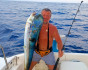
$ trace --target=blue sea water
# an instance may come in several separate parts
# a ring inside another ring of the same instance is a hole
[[[24,2],[16,1],[5,1],[7,2],[3,1],[5,2],[0,2],[0,45],[2,45],[4,49],[5,53],[5,54],[7,57],[12,56],[16,54],[22,53],[24,52],[23,48],[24,42],[24,34],[25,24],[27,19],[31,13],[35,11],[35,12],[40,13],[43,8],[50,8],[52,12],[52,16],[50,22],[51,23],[56,26],[60,35],[67,35],[68,32],[74,17],[78,8],[79,4],[77,3],[51,3],[47,2],[49,3],[43,2],[31,2],[25,1],[27,2],[23,1]],[[81,8],[80,6],[80,11],[77,16],[76,18],[76,22],[73,25],[72,30],[71,28],[71,33],[68,38],[65,46],[65,52],[82,53],[88,53],[88,4],[82,4]],[[3,57],[3,55],[1,49],[0,50],[0,56]],[[62,42],[64,43],[65,39],[66,38],[62,38]],[[57,50],[53,50],[56,52],[57,52]]]

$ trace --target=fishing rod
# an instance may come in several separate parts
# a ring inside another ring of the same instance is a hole
[[[81,2],[76,13],[74,18],[73,19],[71,26],[69,29],[69,30],[64,43],[63,46],[62,50],[65,50],[65,47],[64,47],[66,43],[68,37],[70,33],[70,31],[74,22],[75,22],[75,19],[79,11],[79,9],[81,5],[83,2],[82,0]],[[56,62],[53,70],[56,70],[58,63],[60,59],[61,58],[57,58],[57,61]]]
[[[70,33],[70,31],[74,22],[75,22],[75,19],[79,11],[79,9],[81,5],[83,2],[82,0],[81,2],[76,13],[74,18],[73,19],[71,26],[66,37],[65,41],[63,45],[63,49],[65,49],[65,47],[64,47],[66,43],[68,37]]]

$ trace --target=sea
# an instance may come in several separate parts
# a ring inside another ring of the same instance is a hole
[[[50,23],[56,26],[60,35],[65,35],[65,37],[63,38],[61,38],[64,45],[65,40],[66,40],[64,52],[73,53],[88,53],[88,5],[87,3],[83,3],[81,6],[73,24],[72,26],[72,23],[77,11],[80,4],[81,3],[67,3],[51,2],[38,2],[22,1],[0,1],[0,45],[3,47],[5,55],[7,56],[5,57],[10,57],[15,55],[17,54],[24,53],[24,47],[23,49],[24,43],[24,33],[26,21],[28,17],[29,17],[31,13],[35,12],[37,13],[41,13],[42,9],[47,8],[51,9],[52,13],[51,20],[50,18]],[[1,48],[0,49],[0,57],[3,57],[3,54]],[[70,28],[71,27],[70,33],[68,37],[67,36],[68,32]],[[54,50],[54,52],[59,52],[56,50]],[[66,39],[67,37],[67,41]]]

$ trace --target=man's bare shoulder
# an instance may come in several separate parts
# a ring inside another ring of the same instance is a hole
[[[56,29],[58,28],[54,25],[50,23],[49,22],[50,28],[52,28]]]

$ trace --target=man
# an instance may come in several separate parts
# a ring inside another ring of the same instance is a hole
[[[35,49],[33,56],[32,62],[29,70],[33,70],[32,69],[36,63],[37,64],[40,60],[41,59],[45,61],[45,62],[48,66],[49,70],[53,70],[55,63],[54,53],[52,51],[52,47],[53,39],[54,37],[57,42],[59,51],[58,54],[59,54],[58,57],[62,57],[63,55],[63,51],[62,50],[63,46],[60,36],[59,36],[57,28],[53,25],[49,23],[49,21],[51,17],[51,10],[47,8],[46,8],[42,10],[41,15],[42,15],[44,20],[43,19],[43,24],[40,32],[39,37],[37,44],[37,49]]]

